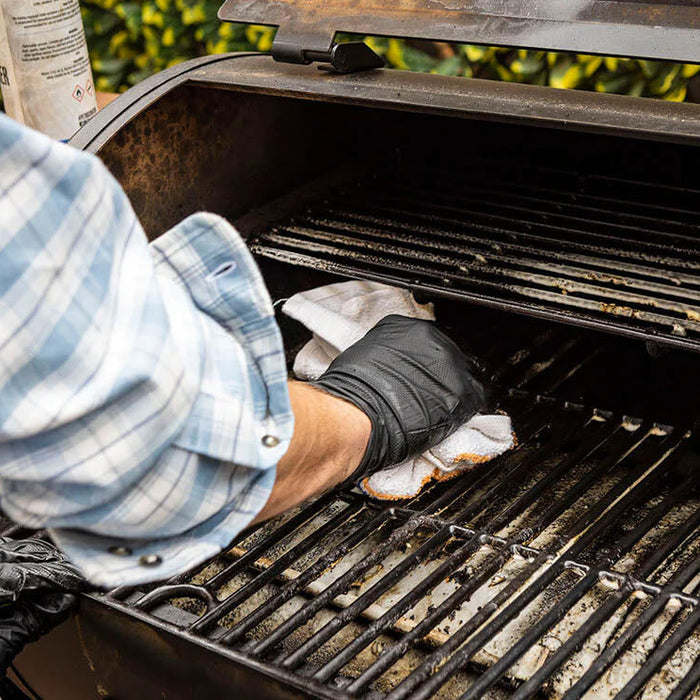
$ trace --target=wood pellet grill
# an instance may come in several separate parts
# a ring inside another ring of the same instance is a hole
[[[242,534],[227,552],[200,568],[165,583],[84,596],[79,617],[26,652],[18,666],[43,697],[178,698],[220,697],[425,698],[683,698],[698,694],[700,679],[700,456],[695,430],[700,404],[700,106],[376,69],[376,57],[363,47],[332,44],[334,30],[700,62],[700,9],[695,2],[401,2],[229,2],[221,10],[225,19],[282,25],[271,56],[245,55],[200,58],[147,80],[110,105],[74,138],[74,145],[99,154],[124,186],[150,236],[156,236],[191,212],[210,209],[227,217],[246,235],[275,300],[332,280],[363,277],[410,288],[422,300],[434,300],[440,326],[483,359],[502,407],[514,417],[519,447],[457,480],[431,486],[413,500],[381,505],[351,490],[333,493]],[[50,668],[73,644],[86,677]],[[302,329],[280,318],[290,359],[306,338]]]

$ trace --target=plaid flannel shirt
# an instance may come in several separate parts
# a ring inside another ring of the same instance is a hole
[[[209,213],[191,216],[150,245],[122,189],[97,158],[52,141],[0,114],[0,507],[13,519],[29,527],[47,527],[58,544],[95,585],[116,586],[169,577],[203,561],[224,549],[264,506],[274,482],[277,463],[287,449],[293,428],[282,341],[263,279],[243,241],[226,221]]]

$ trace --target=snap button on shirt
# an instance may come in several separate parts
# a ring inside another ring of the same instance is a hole
[[[149,554],[147,555],[142,555],[139,559],[139,564],[142,566],[151,567],[160,565],[162,563],[162,559],[159,555],[153,554]]]

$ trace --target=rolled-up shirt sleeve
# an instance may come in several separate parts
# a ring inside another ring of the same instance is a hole
[[[0,115],[0,507],[13,519],[28,526],[46,528],[92,583],[103,586],[125,585],[174,576],[223,550],[263,507],[274,484],[277,463],[288,447],[293,428],[282,340],[264,282],[244,242],[224,219],[207,213],[193,215],[149,245],[123,190],[97,159],[33,132]]]

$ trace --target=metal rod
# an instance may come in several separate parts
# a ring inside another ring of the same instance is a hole
[[[294,668],[301,664],[306,657],[318,649],[344,626],[361,613],[364,609],[396,584],[398,580],[416,566],[424,561],[450,537],[450,530],[446,526],[433,535],[408,557],[403,560],[358,597],[352,604],[340,612],[292,653],[283,655],[274,661],[286,668]]]
[[[643,222],[648,226],[658,226],[660,231],[668,231],[678,227],[688,230],[687,220],[696,216],[696,212],[659,207],[654,212],[653,205],[645,204],[598,196],[580,192],[574,192],[528,184],[509,182],[507,190],[503,189],[503,180],[471,176],[467,173],[461,176],[457,182],[440,171],[432,171],[432,173],[424,172],[413,178],[409,177],[398,185],[408,184],[441,192],[468,191],[495,197],[497,202],[500,197],[512,197],[525,201],[530,201],[555,210],[562,206],[586,213],[590,212],[603,217],[610,215],[635,221]],[[668,218],[670,213],[676,213],[677,219]],[[629,210],[625,210],[625,205],[629,206]],[[650,213],[644,214],[644,209]]]
[[[493,483],[488,492],[479,499],[480,503],[500,489],[503,482],[511,480],[528,468],[548,450],[557,449],[567,437],[581,428],[585,419],[572,412],[567,412],[562,415],[561,430],[553,432],[548,439],[544,439],[541,446],[529,454],[519,450],[511,451],[502,457],[493,466],[497,469],[488,469],[481,472],[475,471],[469,474],[473,480],[467,483],[462,478],[459,489],[450,489],[435,499],[419,499],[420,508],[434,513],[441,512],[450,506],[456,499],[463,500],[479,489]],[[515,423],[520,442],[526,444],[540,436],[543,431],[551,428],[551,411],[542,404],[533,402],[530,412],[522,419]]]
[[[318,679],[326,679],[345,664],[352,656],[368,644],[412,606],[432,584],[433,580],[437,582],[461,565],[466,558],[472,554],[479,545],[479,532],[397,603],[381,619],[376,621],[353,642],[317,672],[314,677]],[[527,538],[531,539],[550,524],[580,496],[580,490],[577,485],[555,503],[556,508],[550,508],[547,517],[541,518],[535,527],[529,528],[525,536],[521,533],[516,537],[512,538],[504,545],[503,554],[496,557],[490,566],[484,567],[480,574],[462,588],[460,599],[475,590],[495,572],[510,555],[512,546]],[[611,457],[600,465],[599,469],[594,470],[591,480],[598,478],[608,469],[615,460]],[[522,499],[522,508],[517,512],[522,512],[529,503],[529,499]],[[494,530],[495,521],[490,521],[485,528],[490,531]],[[529,490],[534,493],[538,488],[537,484]]]
[[[492,380],[501,383],[505,383],[509,373],[515,372],[528,371],[529,365],[528,361],[544,346],[543,354],[546,358],[549,355],[547,351],[550,346],[559,342],[552,329],[548,328],[547,330],[535,336],[531,342],[527,343],[524,347],[520,347],[514,352],[503,360],[499,366],[495,368]],[[506,351],[512,350],[512,343],[502,339],[502,342]]]
[[[488,213],[492,211],[510,211],[520,221],[528,220],[534,223],[545,222],[561,222],[561,225],[582,232],[588,233],[592,227],[599,226],[613,232],[613,237],[619,239],[628,237],[648,243],[650,237],[674,246],[693,244],[696,240],[692,234],[687,233],[689,227],[685,226],[686,234],[672,233],[667,229],[659,231],[643,226],[601,220],[600,215],[605,210],[599,210],[571,205],[567,208],[576,212],[575,214],[564,213],[563,208],[550,206],[551,211],[542,211],[535,206],[542,203],[533,198],[520,196],[506,191],[498,193],[483,191],[478,188],[469,188],[468,194],[457,195],[423,186],[416,188],[401,182],[396,182],[389,187],[377,192],[380,199],[387,198],[407,199],[412,202],[414,207],[439,208],[440,210]],[[615,213],[607,210],[608,215]]]
[[[577,326],[610,332],[629,337],[682,348],[696,352],[698,348],[698,341],[690,326],[680,323],[671,325],[666,317],[662,322],[646,312],[636,311],[632,317],[605,311],[601,313],[601,308],[589,300],[569,296],[568,305],[560,308],[561,297],[543,290],[538,291],[539,298],[523,300],[519,295],[526,297],[534,296],[525,286],[511,286],[493,294],[475,290],[463,285],[464,277],[455,278],[445,272],[441,275],[434,271],[418,270],[413,266],[407,266],[399,259],[393,260],[391,270],[386,267],[379,267],[378,260],[366,255],[361,266],[355,265],[358,254],[345,252],[342,258],[322,258],[316,249],[311,256],[311,247],[302,246],[287,250],[284,246],[275,245],[269,246],[259,242],[250,242],[251,251],[260,256],[279,262],[317,269],[351,277],[358,277],[427,292],[446,299],[469,300],[487,307],[519,313],[530,316],[569,323]],[[661,327],[654,328],[650,325],[658,320]],[[450,287],[457,282],[461,284],[459,288]],[[591,313],[581,313],[581,308]]]
[[[328,493],[304,508],[296,515],[268,534],[255,545],[247,550],[245,554],[234,561],[207,581],[206,585],[209,590],[215,590],[229,580],[236,574],[249,566],[265,552],[276,546],[286,537],[293,533],[303,524],[318,516],[322,511],[326,507],[336,499],[333,493]],[[358,514],[361,509],[362,505],[359,501],[337,515],[335,522]]]
[[[203,616],[190,627],[190,631],[197,633],[204,632],[218,622],[223,616],[256,591],[265,583],[273,579],[293,562],[312,548],[316,542],[329,534],[343,522],[356,515],[357,511],[349,509],[340,512],[317,530],[314,538],[310,537],[303,540],[275,561],[273,565],[243,586],[230,596],[222,601],[219,606]]]
[[[451,573],[458,569],[475,550],[481,545],[479,533],[475,533],[472,537],[446,560],[406,594],[383,615],[372,623],[354,640],[317,671],[313,677],[318,680],[326,681],[383,632],[388,629],[414,605],[429,590]]]
[[[512,502],[489,523],[489,528],[492,532],[496,532],[513,520],[527,508],[549,491],[554,482],[564,473],[590,456],[616,433],[620,430],[618,425],[605,423],[601,424],[590,420],[581,429],[583,436],[577,449],[553,466],[524,494],[519,498]],[[468,514],[472,512],[475,507],[482,507],[487,503],[487,498],[482,498],[480,503],[464,509],[455,516],[454,520],[459,523],[466,522]],[[591,441],[585,438],[587,433],[592,433],[594,437]],[[572,490],[578,495],[584,491],[576,488]]]
[[[544,361],[535,363],[530,366],[515,383],[514,388],[522,389],[528,384],[537,378],[544,372],[557,363],[579,345],[580,340],[576,338],[571,338],[564,341],[564,343]]]
[[[698,212],[694,204],[700,191],[696,189],[676,186],[663,183],[609,176],[600,174],[586,173],[566,168],[546,166],[529,160],[525,161],[517,160],[501,156],[497,159],[472,154],[469,161],[485,167],[478,168],[479,178],[488,177],[490,172],[498,173],[495,181],[502,185],[504,177],[516,184],[522,184],[524,175],[528,184],[534,181],[547,182],[547,188],[573,197],[586,196],[618,205],[628,205],[634,209],[640,206],[673,212],[683,216],[697,216]],[[449,164],[441,164],[439,169],[419,160],[414,167],[405,168],[405,172],[410,175],[425,173],[425,178],[431,178],[441,175],[458,179],[468,175],[464,170],[456,170]],[[679,208],[669,203],[669,194],[681,194],[691,205],[687,208]],[[651,198],[646,196],[640,197],[640,191],[645,188],[650,189],[653,195],[658,193],[663,205],[655,204]],[[611,191],[621,195],[625,189],[633,194],[631,199],[607,196]],[[604,183],[600,189],[607,194],[596,193],[594,189],[595,183]],[[537,178],[538,173],[542,175],[541,180]],[[520,175],[516,178],[512,177],[516,173]]]
[[[207,589],[200,585],[186,584],[173,584],[162,586],[147,594],[134,603],[134,608],[141,610],[151,610],[170,599],[182,597],[189,597],[197,599],[205,605],[206,612],[211,610],[218,602]]]
[[[342,200],[336,200],[293,221],[298,225],[337,228],[352,231],[363,228],[368,232],[387,235],[403,232],[413,236],[426,235],[432,238],[478,248],[483,253],[505,253],[514,256],[522,255],[531,260],[549,260],[563,264],[596,268],[612,268],[615,259],[622,259],[624,264],[615,271],[634,275],[663,277],[655,272],[657,264],[684,273],[684,266],[676,249],[666,241],[666,256],[660,251],[661,243],[648,246],[637,238],[627,249],[620,246],[628,239],[608,238],[597,232],[571,230],[542,223],[526,222],[495,214],[476,211],[464,212],[412,208],[410,202],[394,199],[370,200],[348,205]],[[692,284],[692,271],[695,266],[691,265],[685,281]]]
[[[480,513],[490,504],[494,502],[504,489],[504,484],[510,484],[517,485],[519,479],[541,459],[542,454],[550,453],[558,449],[579,432],[589,430],[591,424],[589,416],[578,416],[574,414],[571,421],[562,422],[561,431],[553,431],[549,439],[544,442],[537,450],[522,455],[508,472],[500,471],[494,474],[493,485],[480,494],[478,498],[469,505],[461,509],[453,519],[455,523],[468,523],[476,514]],[[523,506],[532,502],[537,496],[531,488],[526,494],[512,503],[511,507],[514,512],[520,512]],[[490,524],[491,531],[498,530],[506,521],[507,515],[503,514],[499,520]],[[552,468],[563,471],[571,466],[571,458],[558,463]],[[470,494],[466,493],[458,498],[461,502]],[[444,510],[444,498],[443,503],[439,503],[439,510]],[[435,511],[438,504],[433,504],[431,510]]]
[[[640,231],[635,231],[634,227],[616,226],[609,224],[610,228],[615,230],[615,234],[583,228],[574,228],[575,223],[582,227],[586,225],[585,220],[579,220],[573,217],[551,216],[552,220],[564,222],[558,225],[539,220],[535,217],[527,216],[532,213],[526,208],[509,205],[493,206],[491,211],[487,202],[474,200],[474,206],[468,209],[455,206],[451,204],[439,204],[432,202],[424,207],[432,214],[444,214],[462,220],[481,220],[494,221],[515,229],[531,226],[540,232],[546,231],[569,237],[573,235],[586,239],[620,245],[621,241],[630,241],[634,247],[643,247],[638,244]],[[371,203],[404,209],[405,215],[421,212],[415,198],[393,196],[377,193]],[[662,254],[668,251],[669,246],[667,241],[654,241],[644,240],[643,248],[657,251]],[[696,257],[697,251],[690,247],[673,246],[674,254],[686,253],[692,258]],[[693,244],[690,236],[687,245]],[[511,212],[511,216],[505,216],[506,211]]]
[[[586,348],[586,353],[581,360],[574,364],[569,364],[559,376],[547,383],[544,393],[548,394],[552,394],[559,389],[574,376],[578,374],[583,367],[597,360],[597,359],[603,352],[601,347],[597,347],[590,349]]]
[[[394,284],[399,278],[402,270],[415,280],[415,275],[438,281],[441,286],[458,284],[460,290],[478,289],[481,294],[485,290],[491,290],[502,299],[504,294],[527,298],[529,304],[562,307],[569,307],[614,317],[617,324],[634,325],[637,320],[645,324],[656,324],[665,329],[680,328],[686,335],[700,332],[700,322],[695,321],[695,315],[688,315],[686,320],[680,316],[681,306],[671,315],[635,307],[629,300],[620,298],[623,304],[614,303],[605,296],[595,299],[563,293],[538,286],[546,277],[536,279],[531,275],[518,274],[491,266],[487,270],[488,274],[498,273],[499,280],[495,281],[460,272],[453,259],[448,257],[432,256],[410,248],[398,248],[394,245],[376,243],[369,249],[363,245],[357,251],[358,241],[346,236],[344,242],[335,236],[332,242],[305,241],[295,235],[272,233],[265,236],[265,241],[275,247],[282,246],[295,251],[295,262],[302,264],[305,256],[312,251],[315,255],[311,266],[319,266],[318,256],[326,256],[343,261],[344,266],[350,261],[363,267],[363,276],[369,276],[369,268],[386,269],[391,266]],[[265,249],[256,244],[252,248],[259,253],[264,253]],[[430,261],[444,268],[429,267]],[[550,280],[552,286],[556,287],[555,280]],[[478,274],[482,269],[473,268]]]
[[[229,629],[221,638],[224,643],[230,644],[238,640],[275,610],[289,600],[309,582],[321,574],[325,569],[334,564],[364,539],[392,517],[391,511],[386,510],[379,513],[364,525],[353,532],[338,545],[305,570],[293,581],[286,584],[272,597]],[[418,526],[410,522],[403,525],[384,541],[383,545],[362,561],[354,570],[355,576],[360,575],[373,566],[387,547],[393,546]],[[338,579],[319,596],[309,603],[305,610],[313,606],[314,610],[319,609],[339,592],[343,585],[349,585],[352,581],[350,577],[344,576]],[[284,630],[279,629],[295,618],[290,618],[263,641],[284,636]],[[330,594],[331,590],[336,592]]]
[[[610,202],[585,203],[585,195],[563,202],[557,193],[541,188],[536,193],[523,187],[503,189],[502,184],[489,187],[488,183],[468,178],[458,181],[450,181],[443,178],[424,178],[420,176],[414,178],[404,178],[385,184],[385,192],[408,193],[420,192],[423,196],[418,200],[421,204],[431,198],[455,203],[485,201],[489,204],[498,203],[512,204],[531,210],[533,214],[542,216],[561,215],[587,222],[606,224],[611,223],[624,226],[629,224],[618,224],[622,219],[632,222],[640,231],[639,239],[644,240],[649,233],[673,244],[675,240],[689,239],[688,232],[694,228],[689,222],[695,215],[689,212],[678,219],[669,219],[667,210],[661,210],[662,216],[646,216],[636,211],[625,211],[620,209],[620,202],[614,200]],[[677,238],[674,232],[681,229]],[[567,214],[575,211],[575,215]]]
[[[674,689],[667,700],[684,700],[691,697],[697,697],[697,695],[693,696],[693,691],[700,682],[700,655],[694,663],[690,670]]]
[[[544,616],[540,617],[530,631],[518,640],[515,645],[481,676],[467,692],[462,695],[461,700],[476,700],[489,688],[548,630],[564,618],[578,601],[598,583],[598,571],[591,569],[588,573],[562,600],[557,602]],[[627,552],[648,533],[650,529],[684,497],[691,483],[689,480],[684,482],[647,515],[637,527],[616,544],[614,551],[599,558],[598,566],[608,565]],[[655,553],[647,565],[640,567],[639,576],[645,576],[656,568],[657,562],[667,557],[695,528],[700,519],[700,510]],[[484,640],[489,638],[487,626],[480,634]],[[477,649],[478,643],[475,638],[469,642]],[[490,625],[496,626],[496,619]],[[466,656],[466,650],[459,651]],[[463,660],[468,663],[469,658]]]
[[[697,276],[684,271],[683,261],[672,257],[667,249],[666,255],[654,255],[649,251],[642,252],[618,247],[620,243],[602,246],[574,239],[543,235],[548,229],[538,229],[537,233],[528,228],[514,230],[480,221],[413,212],[408,217],[404,208],[354,203],[352,208],[343,208],[339,205],[315,211],[303,220],[310,223],[322,225],[333,224],[372,228],[379,232],[409,231],[415,235],[446,236],[452,237],[455,241],[484,246],[485,250],[509,250],[515,255],[532,255],[538,252],[542,258],[575,263],[581,265],[622,271],[635,275],[666,279],[669,271],[681,275],[678,279],[683,283],[692,284],[697,283]]]
[[[692,633],[700,622],[700,606],[697,606],[688,616],[661,645],[657,646],[645,663],[633,677],[614,698],[614,700],[631,700],[642,687],[661,667],[664,663]]]
[[[583,268],[514,257],[486,250],[484,255],[451,243],[447,244],[425,239],[419,241],[407,234],[393,234],[389,237],[373,236],[371,231],[364,231],[361,237],[348,235],[346,228],[341,232],[299,225],[289,225],[265,236],[266,241],[293,243],[298,238],[329,244],[327,248],[342,246],[360,249],[360,255],[372,240],[372,251],[409,259],[422,259],[433,265],[442,265],[462,273],[453,275],[462,278],[468,272],[470,282],[482,284],[496,284],[503,279],[531,285],[557,288],[560,295],[562,289],[569,293],[585,294],[599,297],[610,302],[617,301],[644,307],[650,305],[650,295],[654,301],[653,308],[685,315],[689,313],[700,314],[700,309],[690,302],[700,300],[700,289],[696,290],[626,277],[621,273],[603,275]],[[594,284],[591,280],[611,283],[608,287]]]

